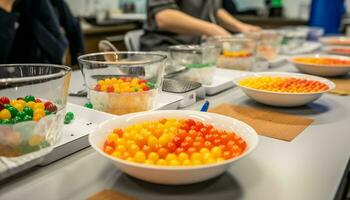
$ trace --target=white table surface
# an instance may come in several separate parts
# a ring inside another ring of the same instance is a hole
[[[224,175],[209,181],[189,186],[164,186],[152,184],[137,180],[122,173],[104,158],[100,156],[90,148],[81,151],[45,167],[41,167],[1,183],[0,188],[0,199],[84,199],[104,189],[112,188],[126,195],[140,199],[162,200],[167,199],[219,199],[249,199],[253,200],[262,199],[320,200],[333,198],[343,174],[350,155],[350,96],[338,96],[327,94],[308,106],[291,109],[280,109],[269,107],[253,102],[238,89],[234,88],[208,98],[212,106],[222,103],[229,103],[259,107],[263,107],[284,112],[297,114],[315,119],[314,123],[306,129],[291,142],[287,142],[262,136],[259,136],[260,142],[256,150],[248,157],[235,163]],[[74,73],[71,90],[75,91],[83,87],[78,73]],[[200,101],[187,109],[199,110],[204,101]],[[69,98],[70,102],[82,104],[86,101],[76,98]],[[290,65],[274,70],[295,71]]]

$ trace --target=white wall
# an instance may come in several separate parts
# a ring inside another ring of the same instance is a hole
[[[119,0],[65,0],[70,6],[72,10],[75,15],[83,16],[87,16],[99,10],[107,10],[112,11],[118,8]],[[311,2],[311,0],[282,0],[284,6],[285,16],[289,18],[302,18],[304,19],[308,17],[308,6]],[[252,8],[264,8],[264,0],[234,0],[237,4],[239,10],[243,9]],[[143,1],[141,0],[133,0],[136,1]]]

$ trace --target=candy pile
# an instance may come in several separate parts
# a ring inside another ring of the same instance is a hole
[[[104,152],[117,158],[133,162],[142,163],[152,165],[177,166],[189,166],[221,162],[241,155],[245,150],[247,146],[245,141],[235,133],[216,129],[211,125],[190,119],[182,120],[168,118],[155,121],[150,121],[129,126],[123,129],[116,129],[108,135],[103,147]]]
[[[332,48],[331,50],[330,48],[330,52],[334,53],[343,54],[350,54],[350,48]]]
[[[150,90],[154,88],[154,84],[144,79],[124,77],[116,78],[112,77],[114,78],[108,78],[103,80],[99,80],[97,84],[95,85],[94,90],[96,91],[100,91],[112,93],[124,93],[139,92],[146,91]]]
[[[243,86],[250,88],[261,90],[276,92],[297,93],[301,93],[318,92],[325,91],[329,89],[329,87],[325,84],[318,81],[308,80],[299,78],[283,77],[275,77],[265,76],[263,77],[249,77],[244,79],[240,81],[240,85]]]
[[[301,58],[296,58],[292,60],[295,62],[309,64],[323,65],[334,66],[350,66],[350,60],[346,60],[334,58],[325,58],[327,57],[319,58],[315,58],[299,57]]]
[[[14,124],[23,121],[28,121],[32,120],[37,121],[46,116],[57,111],[57,106],[53,104],[53,103],[49,101],[43,102],[39,99],[31,95],[29,95],[24,98],[19,98],[10,100],[8,97],[0,97],[0,124]]]
[[[253,55],[249,52],[245,51],[232,51],[224,50],[223,52],[223,56],[226,57],[234,57],[243,58],[252,56]]]

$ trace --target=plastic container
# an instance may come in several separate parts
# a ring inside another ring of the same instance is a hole
[[[250,71],[254,71],[255,57],[256,57],[255,52],[256,44],[255,40],[249,38],[233,36],[226,37],[218,36],[210,37],[204,43],[211,45],[215,45],[221,49],[221,53],[218,59],[217,67],[222,68],[239,70]]]
[[[145,111],[153,109],[156,97],[161,88],[164,70],[164,63],[167,57],[164,55],[155,53],[137,52],[105,52],[83,55],[78,58],[88,92],[90,101],[93,105],[94,109],[113,114],[120,115],[135,112]],[[134,86],[126,84],[123,90],[114,85],[120,81],[125,82],[125,79],[135,82]],[[113,91],[109,90],[110,91],[95,88],[99,83],[103,82],[114,88]]]
[[[177,45],[169,47],[169,62],[167,67],[168,71],[182,71],[174,78],[188,80],[198,82],[205,85],[209,85],[212,84],[214,74],[216,66],[219,53],[219,48],[215,46],[211,45]]]
[[[61,138],[66,104],[71,72],[70,67],[56,65],[34,64],[12,64],[10,65],[0,65],[0,94],[1,98],[0,113],[0,157],[17,157],[10,161],[13,163],[12,167],[17,165],[14,163],[25,162],[34,157],[27,154],[53,146],[58,143]],[[51,102],[51,108],[47,108],[46,102]],[[6,98],[10,99],[11,103],[6,103]]]

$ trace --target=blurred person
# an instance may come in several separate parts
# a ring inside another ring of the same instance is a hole
[[[147,0],[147,21],[144,27],[145,33],[141,38],[141,50],[166,50],[168,46],[180,44],[199,44],[202,36],[227,36],[232,34],[228,31],[247,33],[245,32],[259,31],[260,27],[255,26],[244,23],[236,19],[223,8],[223,0]]]
[[[82,33],[79,21],[73,17],[69,9],[64,0],[0,0],[0,63],[40,63],[63,64],[68,48],[72,59],[71,64],[77,64],[77,56],[81,55],[84,50]]]

